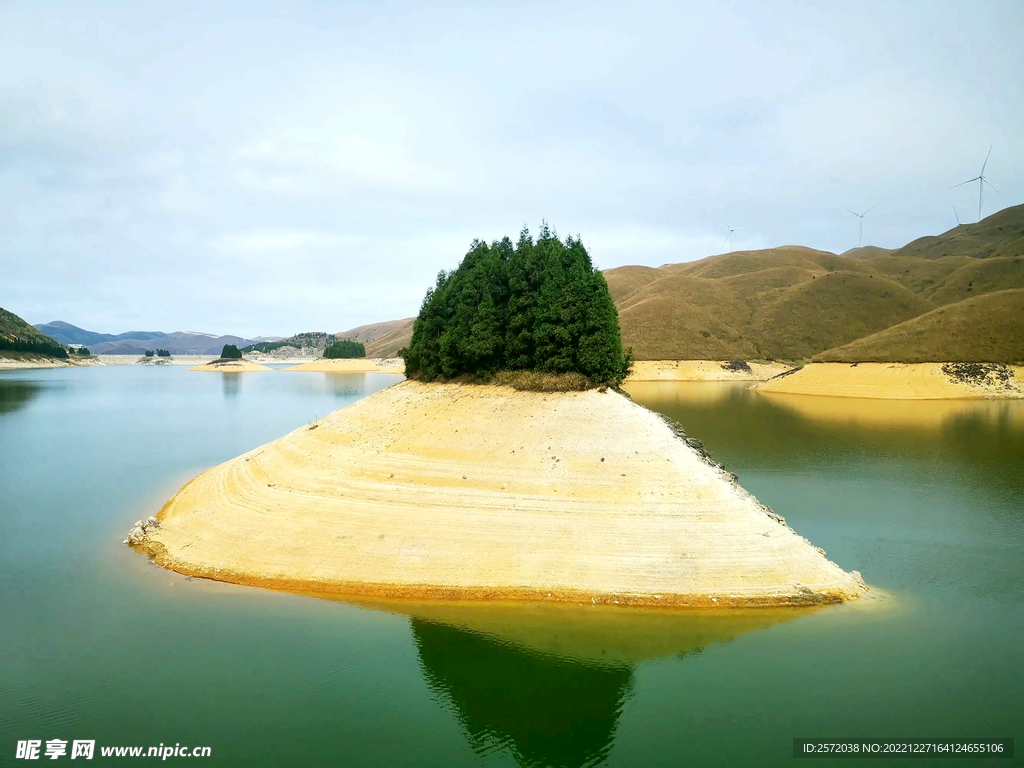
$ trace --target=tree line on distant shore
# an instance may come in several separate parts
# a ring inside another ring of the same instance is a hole
[[[569,236],[563,243],[545,222],[535,243],[525,227],[514,246],[508,237],[490,244],[476,239],[457,270],[439,273],[435,286],[428,290],[413,329],[412,341],[399,353],[405,360],[407,377],[426,381],[461,378],[487,379],[502,371],[532,371],[554,374],[580,374],[593,383],[621,383],[630,368],[629,355],[623,353],[617,312],[601,272],[595,269],[580,239]]]
[[[326,347],[323,356],[325,358],[332,359],[364,358],[366,353],[364,344],[346,339],[341,339],[335,341]]]

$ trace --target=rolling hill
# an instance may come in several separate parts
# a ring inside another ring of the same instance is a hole
[[[974,362],[1024,364],[1024,289],[1010,289],[986,294],[944,306],[876,333],[818,355],[813,359],[823,362],[895,362],[912,363],[935,362]]]
[[[67,358],[67,352],[58,341],[42,333],[15,314],[0,308],[0,358],[7,353],[37,355],[60,358]]]
[[[1023,355],[1020,337],[1012,328],[1024,326],[1024,312],[1016,302],[1014,289],[1024,289],[1024,205],[1005,209],[975,224],[961,225],[941,235],[921,238],[895,251],[868,245],[840,255],[799,246],[735,252],[661,267],[625,266],[603,272],[619,311],[624,345],[632,347],[636,359],[772,359],[794,361],[817,359],[880,360],[903,356],[953,362],[1021,360]],[[352,329],[391,326],[390,331],[367,342],[368,357],[391,356],[411,338],[412,319]],[[946,330],[959,322],[974,325],[975,334]]]

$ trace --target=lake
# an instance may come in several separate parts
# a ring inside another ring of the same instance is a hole
[[[100,746],[209,745],[211,766],[789,766],[794,738],[995,738],[1024,734],[1024,402],[890,402],[760,395],[736,384],[638,383],[627,387],[636,401],[675,418],[758,497],[844,568],[861,570],[873,596],[849,605],[820,608],[691,613],[606,607],[334,601],[190,579],[157,568],[120,543],[135,520],[152,514],[192,476],[395,382],[399,377],[378,374],[192,373],[181,367],[118,367],[0,372],[0,764],[13,763],[18,739],[95,740],[100,764],[145,764],[99,756]],[[806,765],[928,765],[936,760],[817,760]]]

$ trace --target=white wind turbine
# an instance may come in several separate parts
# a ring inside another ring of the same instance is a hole
[[[950,187],[951,189],[977,181],[979,182],[979,208],[978,221],[982,220],[983,202],[983,193],[984,185],[988,184],[992,189],[998,193],[998,191],[987,179],[984,175],[985,169],[993,147],[990,144],[990,148],[984,162],[979,176]]]
[[[959,218],[958,213],[954,205],[953,208],[957,223],[957,227],[961,225],[961,222]]]
[[[859,226],[859,236],[858,247],[862,247],[863,235],[863,220],[866,215],[878,205],[876,204],[864,212],[859,214],[849,209],[846,210],[860,219]]]
[[[727,241],[729,245],[729,252],[732,252],[733,248],[733,233],[743,228],[738,227],[732,227],[726,221],[726,225],[729,231],[728,235],[726,237],[723,241],[723,247]]]

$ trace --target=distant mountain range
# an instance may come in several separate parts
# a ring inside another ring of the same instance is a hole
[[[155,331],[134,331],[118,334],[105,334],[89,331],[62,321],[54,321],[49,323],[34,325],[37,330],[64,345],[78,344],[85,345],[94,354],[111,354],[142,355],[147,350],[166,349],[175,355],[193,354],[198,355],[220,354],[225,344],[233,344],[240,347],[277,337],[261,337],[257,339],[248,339],[232,335],[219,336],[211,334],[184,331],[168,333]]]
[[[867,245],[841,255],[799,246],[734,252],[661,267],[627,266],[603,271],[618,310],[624,346],[632,348],[636,359],[746,359],[925,362],[1024,362],[1024,205],[999,211],[977,223],[961,225],[938,236],[922,237],[895,251]],[[411,340],[413,320],[405,319],[352,330],[387,328],[367,343],[367,356],[390,357]]]

